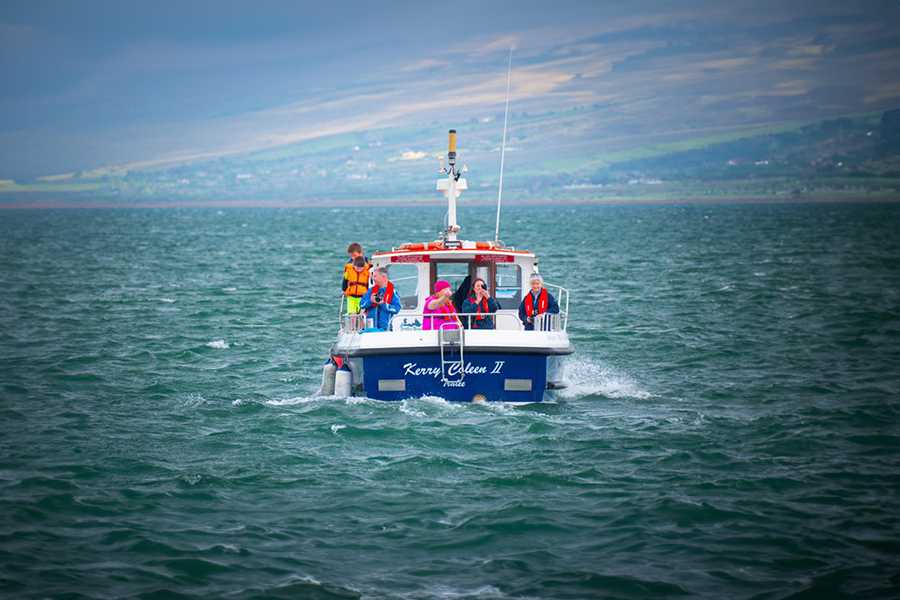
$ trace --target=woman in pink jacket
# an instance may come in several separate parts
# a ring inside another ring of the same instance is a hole
[[[424,307],[423,330],[437,330],[442,328],[447,329],[458,329],[461,325],[457,312],[452,302],[452,294],[449,283],[445,280],[439,280],[435,283],[434,290],[434,294],[427,298]]]

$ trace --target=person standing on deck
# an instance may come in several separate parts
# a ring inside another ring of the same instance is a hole
[[[349,264],[345,265],[343,284],[343,292],[347,299],[347,314],[356,314],[360,312],[360,301],[367,291],[370,275],[370,266],[362,255],[357,255]]]
[[[554,297],[543,285],[543,277],[538,273],[533,273],[530,278],[530,283],[531,289],[525,297],[519,307],[519,317],[523,324],[526,331],[533,331],[535,328],[534,324],[537,317],[544,314],[556,314],[560,313],[557,301]],[[548,324],[544,323],[541,328],[543,330],[548,330]]]
[[[381,267],[375,270],[374,281],[374,286],[367,291],[360,302],[360,308],[366,310],[368,317],[373,318],[374,327],[384,331],[389,331],[392,318],[401,310],[400,298],[394,287],[393,283],[389,281],[388,273],[385,268]]]
[[[452,293],[450,283],[445,280],[437,280],[434,286],[434,294],[428,297],[425,302],[423,322],[423,330],[454,329],[459,329],[461,324],[452,301]]]

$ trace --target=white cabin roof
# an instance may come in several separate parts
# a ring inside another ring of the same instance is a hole
[[[520,262],[516,259],[524,259],[529,262],[535,258],[534,253],[524,250],[518,250],[514,248],[499,246],[493,242],[460,241],[458,246],[452,245],[448,246],[442,241],[421,243],[407,243],[388,251],[377,252],[372,255],[373,261],[381,263],[428,262],[432,259],[452,259],[473,260],[477,262]]]

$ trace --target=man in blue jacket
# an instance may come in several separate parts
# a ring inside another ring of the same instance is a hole
[[[537,273],[533,273],[530,278],[530,284],[531,290],[526,295],[519,307],[519,317],[523,324],[525,330],[530,331],[535,329],[536,318],[543,314],[558,314],[560,311],[557,301],[554,297],[543,285],[543,279],[541,275]],[[541,324],[541,330],[549,330],[549,322],[544,320]],[[537,319],[539,323],[542,320]]]
[[[367,317],[373,319],[375,328],[385,331],[390,330],[390,323],[393,317],[401,308],[399,294],[395,291],[393,283],[389,281],[387,270],[382,267],[375,270],[374,285],[364,295],[360,303],[360,308],[366,311]]]

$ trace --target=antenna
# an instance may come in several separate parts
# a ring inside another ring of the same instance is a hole
[[[505,150],[507,130],[510,95],[511,71],[511,64],[513,48],[511,45],[509,52],[507,82],[504,121],[501,149],[500,166],[497,205],[496,223],[495,232],[495,242],[499,242],[500,215],[502,198]]]

